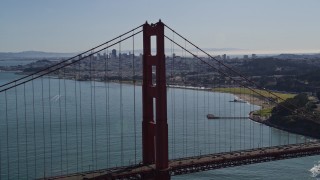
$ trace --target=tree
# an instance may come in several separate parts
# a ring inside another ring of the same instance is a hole
[[[303,93],[297,95],[293,98],[290,98],[286,100],[285,101],[280,103],[275,107],[272,110],[272,115],[286,116],[290,115],[296,110],[300,108],[305,107],[305,106],[308,102],[308,98],[307,94]]]

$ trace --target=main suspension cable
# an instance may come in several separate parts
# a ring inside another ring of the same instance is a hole
[[[251,83],[252,84],[258,89],[262,89],[265,91],[266,91],[278,99],[285,101],[285,99],[273,92],[259,85],[241,73],[240,73],[223,63],[215,57],[212,56],[208,53],[197,46],[193,43],[177,32],[165,24],[163,25],[176,34],[187,42],[193,46],[198,50],[199,50],[210,57],[217,62],[222,65],[226,68],[242,78],[247,82]],[[307,111],[303,109],[299,109],[300,108],[290,102],[286,102],[290,105],[294,107],[300,111],[294,111],[291,109],[287,108],[282,104],[280,104],[283,107],[294,113],[296,113],[300,112],[308,114],[307,112]],[[271,101],[279,105],[279,103],[275,100],[271,99],[268,100]],[[248,86],[242,85],[243,86],[248,88],[252,91],[254,90]],[[315,118],[317,118],[317,116],[313,114],[309,114]],[[261,93],[257,93],[260,95],[261,95]],[[268,97],[262,96],[263,97],[267,98]],[[190,54],[190,51],[189,52]]]
[[[52,68],[53,67],[57,66],[64,63],[76,58],[79,56],[85,55],[85,54],[90,52],[96,49],[108,44],[108,43],[112,42],[120,37],[124,36],[142,27],[143,25],[143,24],[139,26],[128,31],[127,32],[120,35],[110,40],[92,48],[82,53],[76,55],[60,62],[54,65],[40,70],[34,73],[32,73],[28,75],[17,79],[10,82],[6,83],[2,85],[0,85],[0,89],[1,88],[8,85],[12,84],[32,76],[39,74],[39,73],[44,72]],[[105,48],[102,49],[95,52],[99,52],[105,49]],[[142,30],[138,32],[138,33],[142,32]],[[127,37],[130,38],[131,36]],[[1,93],[3,90],[0,91]],[[87,55],[86,57],[88,57]]]
[[[93,53],[91,53],[77,60],[74,60],[70,62],[64,61],[68,63],[64,64],[62,62],[62,65],[52,70],[49,70],[53,67],[55,67],[55,65],[51,66],[45,69],[48,70],[50,71],[40,71],[44,73],[41,74],[19,83],[17,83],[9,87],[0,90],[0,93],[13,88],[22,84],[24,84],[33,80],[44,76],[61,69],[67,66],[69,66],[87,58],[93,55],[102,51],[115,45],[132,37],[133,36],[138,34],[142,32],[142,31],[143,30],[139,31],[118,41],[114,43],[110,44],[110,45],[98,50]],[[30,77],[29,74],[28,77]],[[17,82],[17,80],[14,81]],[[10,82],[9,84],[11,84]]]
[[[205,61],[201,58],[193,53],[189,50],[186,49],[181,45],[174,41],[170,38],[168,36],[164,35],[167,39],[171,41],[178,46],[186,51],[193,56],[198,59],[203,63],[206,64],[217,71],[222,75],[227,76],[232,80],[238,82],[240,86],[247,87],[245,88],[249,89],[262,97],[266,98],[266,99],[268,98],[261,93],[263,92],[256,91],[258,90],[252,88],[245,84],[244,84],[240,81],[232,77],[227,75],[226,73],[219,69],[215,67],[211,64]],[[272,101],[276,104],[277,104],[294,113],[296,113],[291,109],[289,108],[284,105],[277,102],[276,100],[270,99],[270,101]]]

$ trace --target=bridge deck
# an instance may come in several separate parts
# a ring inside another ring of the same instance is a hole
[[[171,160],[169,163],[169,171],[171,175],[176,175],[208,170],[251,164],[270,161],[315,155],[320,154],[320,142],[311,142],[307,143],[297,144],[291,145],[277,146],[238,151],[192,157],[180,159]],[[134,166],[130,166],[96,171],[86,172],[79,174],[72,174],[64,176],[53,177],[48,179],[67,179],[71,180],[90,179],[119,179],[124,178],[137,179],[141,179],[141,177],[147,177],[152,176],[155,172],[155,165],[136,165]]]

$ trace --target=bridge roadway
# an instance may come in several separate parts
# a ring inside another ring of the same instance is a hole
[[[171,160],[169,163],[169,171],[171,175],[175,175],[186,174],[196,172],[244,165],[265,162],[286,159],[308,156],[320,154],[320,141],[312,142],[298,144],[277,146],[258,148],[247,150],[227,152],[222,153],[199,156],[177,159]],[[51,177],[45,179],[79,180],[84,179],[141,179],[143,176],[145,180],[155,175],[155,165],[133,165],[135,166],[130,166],[107,169],[73,174],[62,176]]]

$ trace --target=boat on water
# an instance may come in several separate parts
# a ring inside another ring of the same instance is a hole
[[[248,103],[247,102],[241,99],[235,98],[234,99],[234,100],[228,102],[244,103]]]
[[[219,117],[215,116],[212,114],[207,114],[207,119],[219,119]]]

